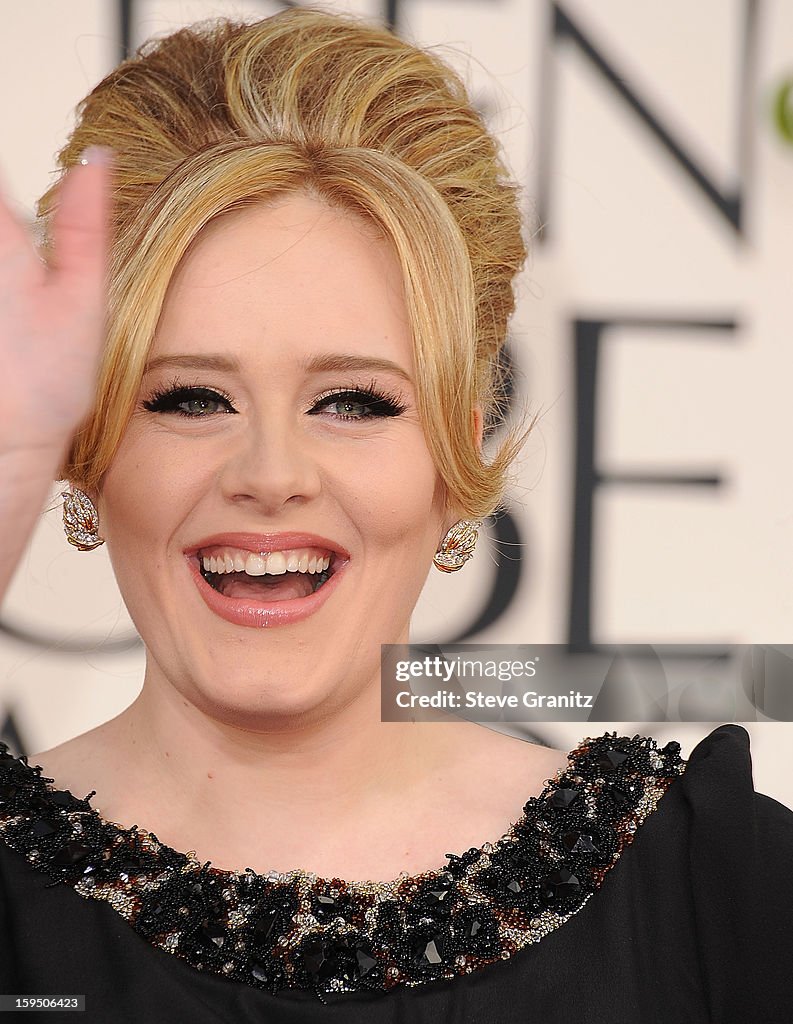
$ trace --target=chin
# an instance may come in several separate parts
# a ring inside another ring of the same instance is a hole
[[[243,683],[238,677],[220,688],[215,682],[200,686],[191,685],[182,691],[183,696],[208,717],[229,726],[254,732],[285,731],[325,720],[355,700],[356,694],[340,681],[324,685],[316,675],[302,686],[270,678],[258,676]]]

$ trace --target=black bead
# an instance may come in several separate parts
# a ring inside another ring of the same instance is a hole
[[[612,771],[628,759],[628,755],[624,751],[617,749],[608,749],[597,756],[597,763],[599,768],[603,771],[607,772]]]
[[[620,808],[625,808],[631,805],[633,801],[631,794],[621,787],[615,786],[611,786],[608,791],[608,794],[613,803]]]
[[[568,868],[562,868],[550,873],[542,880],[543,896],[547,902],[551,902],[561,897],[577,893],[581,887],[579,880]]]
[[[428,940],[423,939],[416,942],[414,948],[419,966],[436,966],[442,963],[445,950],[445,942],[443,936],[435,936]]]
[[[455,879],[464,875],[466,869],[478,860],[481,855],[481,849],[472,848],[460,855],[449,853],[445,854],[448,861],[447,870]]]
[[[417,917],[427,917],[438,920],[446,920],[452,912],[455,889],[451,880],[444,879],[424,889],[418,896],[412,909]]]
[[[573,788],[559,788],[548,797],[548,802],[553,808],[565,809],[573,805],[580,795],[580,790]]]
[[[586,852],[595,853],[600,853],[598,848],[594,843],[591,835],[585,834],[575,831],[567,832],[562,835],[562,843],[569,852],[574,853]]]
[[[318,940],[305,943],[300,952],[304,965],[311,975],[325,980],[337,973],[339,966],[338,958],[331,944]]]
[[[92,853],[92,849],[76,841],[71,841],[60,847],[51,859],[51,863],[61,866],[69,866],[77,863],[85,858]]]
[[[55,790],[48,794],[49,801],[54,804],[61,807],[70,807],[75,801],[75,799],[69,790]]]
[[[59,822],[45,819],[39,819],[34,821],[31,827],[31,834],[38,838],[44,838],[53,835],[59,830]]]
[[[275,931],[280,917],[274,908],[268,908],[259,914],[255,920],[253,931],[253,940],[263,945],[269,943],[271,938]]]
[[[195,937],[207,950],[214,951],[221,949],[224,945],[228,937],[225,929],[213,922],[205,921]]]
[[[171,930],[176,920],[176,915],[169,912],[166,903],[155,898],[157,894],[153,893],[145,899],[135,923],[136,930],[147,936],[158,934]],[[190,942],[190,936],[184,933],[181,940],[183,944]]]
[[[469,905],[453,923],[456,941],[455,948],[459,951],[474,951],[480,953],[498,950],[498,926],[485,905]]]
[[[225,905],[221,897],[218,896],[210,899],[206,905],[207,910],[216,916],[222,916],[225,911]]]
[[[126,880],[128,880],[130,876],[138,875],[142,869],[141,861],[137,858],[133,857],[126,857],[119,866],[119,874]]]
[[[270,977],[266,968],[258,962],[254,962],[250,970],[251,975],[259,982],[265,984],[269,984],[270,980]]]
[[[377,958],[373,957],[366,947],[359,945],[355,948],[356,968],[356,972],[359,977],[363,977],[370,972],[373,968],[377,966],[378,962]]]
[[[504,853],[504,864],[519,873],[523,873],[535,863],[536,857],[536,852],[528,846],[514,846]]]
[[[337,898],[326,894],[320,894],[315,898],[314,911],[314,916],[323,921],[328,921],[339,916],[343,916],[344,908]]]
[[[20,791],[18,786],[13,784],[7,784],[3,785],[0,785],[0,807],[1,807],[14,798]]]
[[[673,757],[680,754],[681,747],[680,743],[676,741],[670,741],[662,748],[661,753],[669,757]]]

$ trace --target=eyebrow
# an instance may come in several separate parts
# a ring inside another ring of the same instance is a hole
[[[391,360],[341,353],[330,353],[313,357],[302,362],[300,368],[309,373],[362,371],[378,371],[391,373],[412,384],[412,379],[404,368]],[[235,357],[219,354],[175,354],[155,357],[147,362],[144,368],[144,375],[164,366],[213,370],[232,373],[241,373],[241,365]]]

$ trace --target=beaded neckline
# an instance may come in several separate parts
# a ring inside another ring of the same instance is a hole
[[[585,905],[673,781],[686,767],[674,740],[659,750],[653,738],[617,736],[615,732],[583,739],[539,795],[528,800],[520,817],[499,840],[459,855],[448,854],[446,867],[385,882],[350,882],[298,870],[284,873],[222,870],[161,844],[155,834],[104,820],[89,802],[95,791],[82,800],[58,788],[24,757],[16,759],[0,741],[0,839],[57,882],[69,885],[85,898],[107,901],[147,941],[205,971],[275,993],[284,988],[313,989],[319,996],[356,991],[387,991],[398,985],[412,986],[469,973],[511,956],[555,930]]]

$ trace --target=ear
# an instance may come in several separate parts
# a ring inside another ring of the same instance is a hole
[[[477,448],[481,456],[483,440],[483,427],[484,425],[482,407],[478,404],[474,406],[472,417],[472,435]],[[458,509],[454,509],[447,506],[446,511],[446,519],[443,536],[446,534],[451,527],[463,517],[462,512]]]
[[[483,414],[481,406],[478,404],[474,406],[473,415],[473,434],[477,448],[481,455],[482,450],[483,436]]]

